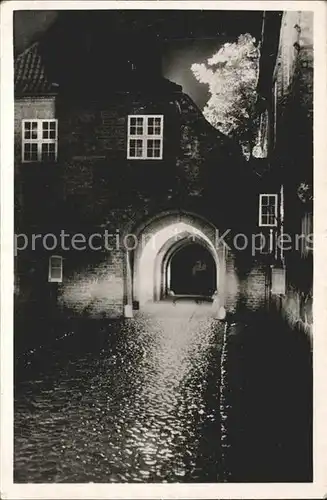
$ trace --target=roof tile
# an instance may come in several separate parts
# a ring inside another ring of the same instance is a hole
[[[55,86],[47,77],[45,69],[39,49],[39,43],[35,42],[15,59],[14,66],[14,84],[15,94],[25,95],[34,94],[52,94],[55,90]]]

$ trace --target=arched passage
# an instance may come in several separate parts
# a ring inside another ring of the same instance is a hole
[[[156,258],[155,269],[156,284],[155,291],[155,300],[164,298],[167,294],[168,289],[169,289],[177,293],[171,285],[171,265],[173,257],[178,254],[179,250],[185,249],[189,246],[205,248],[212,257],[212,263],[214,268],[212,276],[213,280],[213,292],[218,289],[219,283],[219,278],[218,274],[219,262],[217,253],[213,246],[209,241],[198,235],[191,234],[188,232],[184,232],[179,234],[177,241],[173,239],[169,239],[162,247]]]
[[[217,279],[216,264],[212,255],[208,249],[200,243],[190,243],[182,246],[175,251],[168,261],[166,272],[169,279],[167,279],[169,289],[177,295],[187,295],[210,296],[214,293],[217,287]]]
[[[141,308],[145,303],[161,299],[166,292],[168,286],[167,275],[171,272],[174,255],[176,259],[179,251],[192,252],[185,249],[190,246],[195,244],[197,255],[201,253],[211,271],[211,284],[213,289],[218,291],[219,301],[223,305],[224,299],[225,253],[224,243],[216,243],[217,232],[215,227],[207,221],[199,216],[187,213],[172,213],[160,214],[137,230],[138,245],[130,256],[131,271],[130,275],[131,299],[139,303]],[[208,292],[210,288],[207,276],[207,286],[202,285],[203,291]],[[201,288],[198,281],[198,289]]]

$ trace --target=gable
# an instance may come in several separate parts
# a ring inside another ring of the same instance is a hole
[[[16,58],[14,64],[14,87],[15,95],[23,96],[25,95],[52,94],[56,92],[56,85],[51,82],[48,78],[46,72],[39,48],[39,44],[37,41]]]

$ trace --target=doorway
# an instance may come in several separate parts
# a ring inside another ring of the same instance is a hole
[[[169,289],[177,295],[191,295],[211,297],[216,289],[217,278],[216,273],[216,264],[209,250],[199,243],[193,243],[180,248],[173,254],[167,267],[167,271],[169,275],[168,282]]]

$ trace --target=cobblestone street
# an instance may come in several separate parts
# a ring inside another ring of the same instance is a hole
[[[223,325],[212,317],[210,305],[185,302],[174,306],[169,303],[156,304],[138,314],[135,319],[110,324],[106,321],[84,327],[85,331],[67,337],[56,343],[58,348],[45,350],[17,364],[16,374],[15,433],[15,482],[22,482],[215,482],[223,480],[220,447],[219,384]]]

